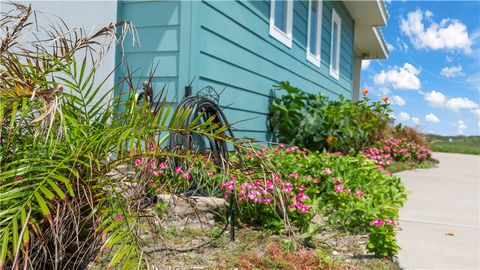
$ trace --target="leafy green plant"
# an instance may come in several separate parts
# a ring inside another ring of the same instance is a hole
[[[141,206],[146,195],[145,187],[156,179],[140,172],[130,173],[135,169],[131,165],[139,158],[180,164],[183,172],[199,173],[212,167],[208,157],[192,151],[166,147],[157,139],[172,133],[188,136],[202,136],[218,142],[226,142],[243,149],[242,142],[224,135],[225,127],[214,123],[213,118],[200,123],[199,118],[188,124],[184,122],[191,111],[175,107],[161,96],[156,107],[146,102],[139,105],[135,99],[122,100],[117,97],[110,99],[113,91],[131,93],[135,91],[130,73],[126,75],[123,85],[107,86],[104,79],[98,84],[96,68],[103,54],[115,40],[122,40],[124,36],[116,36],[117,27],[125,35],[132,26],[127,23],[112,24],[88,36],[80,29],[68,29],[63,21],[50,28],[39,26],[48,36],[41,40],[25,43],[21,37],[35,21],[31,16],[32,7],[14,4],[12,11],[1,15],[2,35],[0,49],[0,269],[85,269],[90,262],[101,257],[106,259],[106,269],[130,269],[147,267],[154,251],[148,250],[148,241],[162,236],[152,222],[148,210]],[[193,184],[176,174],[155,187],[156,191],[177,196],[180,188],[187,188]],[[222,168],[214,167],[219,171],[234,168],[235,164],[225,162]]]
[[[272,126],[278,133],[279,139],[283,142],[292,141],[297,134],[296,128],[297,129],[304,116],[305,109],[309,106],[310,102],[314,99],[313,95],[304,92],[298,88],[290,85],[290,83],[283,81],[274,86],[275,90],[282,90],[287,93],[280,98],[275,98],[272,102],[270,109],[272,115]]]
[[[360,101],[353,102],[342,97],[334,101],[320,93],[316,95],[307,94],[299,89],[291,86],[288,82],[280,82],[274,89],[287,92],[272,102],[271,111],[274,121],[273,127],[281,142],[290,143],[313,150],[321,150],[325,149],[334,152],[339,151],[346,153],[356,154],[383,137],[391,121],[389,105],[386,101],[373,101],[365,95]]]
[[[394,221],[388,219],[384,220],[378,219],[372,222],[372,227],[371,232],[369,235],[369,242],[367,245],[367,249],[371,252],[373,252],[377,255],[385,257],[390,257],[398,253],[400,248],[397,244],[395,238],[396,230]]]
[[[370,232],[371,228],[370,222],[375,220],[379,217],[388,217],[393,220],[398,218],[398,211],[405,201],[407,195],[404,187],[398,177],[380,171],[375,163],[361,155],[355,157],[338,154],[321,153],[304,150],[297,147],[287,147],[280,145],[276,147],[262,149],[255,155],[270,159],[274,167],[274,173],[270,177],[262,178],[260,172],[253,170],[248,178],[236,177],[222,184],[228,195],[233,191],[239,206],[239,218],[250,224],[261,225],[276,232],[291,226],[306,237],[310,234],[314,234],[318,229],[319,224],[312,221],[315,216],[320,217],[325,224],[338,230],[357,233],[365,233]],[[251,154],[246,154],[245,161],[247,168],[253,168],[257,165]],[[288,224],[283,224],[281,218],[284,214],[288,214]],[[375,251],[377,255],[382,255],[383,250],[379,249]],[[280,198],[273,195],[281,194]],[[282,213],[282,209],[288,210]]]

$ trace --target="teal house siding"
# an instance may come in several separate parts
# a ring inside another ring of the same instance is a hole
[[[293,41],[292,48],[288,47],[269,35],[270,1],[185,1],[179,2],[155,1],[153,2],[119,2],[119,20],[132,21],[137,29],[141,47],[133,47],[131,40],[126,42],[124,54],[131,70],[138,69],[140,73],[134,77],[139,81],[145,80],[152,69],[158,64],[155,74],[154,88],[158,90],[167,85],[170,98],[180,99],[184,94],[184,87],[192,82],[194,93],[206,86],[213,86],[218,92],[223,91],[220,97],[220,102],[229,121],[234,124],[235,135],[239,137],[250,137],[262,141],[269,141],[273,140],[268,123],[269,116],[268,111],[272,86],[279,81],[288,81],[305,91],[312,93],[321,92],[333,98],[343,95],[348,98],[352,98],[352,74],[354,54],[354,22],[341,1],[323,1],[321,41],[321,63],[319,67],[306,60],[308,1],[294,1],[293,27],[292,31]],[[341,16],[340,75],[338,80],[330,76],[330,35],[332,8]]]
[[[134,35],[128,35],[121,49],[117,50],[117,64],[122,64],[116,75],[118,81],[127,70],[126,62],[128,65],[128,70],[132,73],[133,83],[140,88],[143,81],[147,80],[150,75],[153,75],[153,87],[157,92],[165,87],[168,100],[178,100],[178,91],[179,87],[178,78],[179,74],[180,28],[180,2],[172,1],[146,1],[142,2],[134,1],[120,1],[118,4],[118,12],[117,16],[119,21],[132,21],[135,27]],[[124,59],[125,63],[119,62]]]

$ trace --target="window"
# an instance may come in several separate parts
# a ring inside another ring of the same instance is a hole
[[[332,9],[332,13],[331,36],[331,41],[330,46],[331,44],[330,63],[330,75],[338,80],[340,71],[340,54],[341,20],[340,18],[334,9]]]
[[[291,48],[292,44],[292,28],[293,6],[293,0],[271,0],[270,21],[270,35],[285,45]]]
[[[320,56],[321,32],[322,10],[322,1],[314,0],[310,0],[309,3],[308,21],[307,40],[307,52],[306,56],[307,60],[311,62],[320,68]]]

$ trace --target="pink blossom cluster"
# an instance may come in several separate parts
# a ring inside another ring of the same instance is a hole
[[[274,188],[273,180],[267,179],[264,182],[260,179],[255,179],[252,183],[248,182],[242,183],[238,188],[238,200],[239,202],[247,200],[254,203],[263,204],[267,204],[272,202],[273,198],[271,192]],[[236,180],[230,180],[221,184],[221,189],[226,190],[225,199],[229,198],[229,192],[234,191],[237,185]]]
[[[169,168],[166,162],[158,162],[154,160],[150,162],[148,158],[142,158],[140,157],[135,159],[133,166],[137,169],[147,169],[154,176],[163,175]],[[188,171],[184,171],[181,167],[175,167],[173,171],[173,173],[177,174],[178,175],[183,179],[187,180],[191,180],[191,175]]]
[[[396,225],[394,221],[390,219],[384,219],[386,220],[379,219],[378,219],[371,221],[370,225],[371,224],[374,225],[376,227],[381,227],[381,226],[386,224],[387,225],[394,226]]]
[[[282,175],[279,173],[273,173],[271,179],[261,179],[257,178],[240,184],[241,180],[233,179],[222,183],[220,188],[226,191],[224,198],[228,199],[233,191],[234,192],[239,202],[246,201],[259,204],[267,204],[273,202],[275,191],[278,187],[278,190],[289,198],[284,202],[287,204],[290,211],[298,210],[302,214],[308,213],[309,208],[306,202],[309,198],[305,192],[308,188],[306,186],[310,181],[318,185],[318,180],[311,176],[306,176],[303,178],[309,182],[299,182],[299,179],[304,177],[298,173],[294,172],[288,175],[291,181],[286,180],[282,180]],[[298,183],[294,185],[292,181]]]
[[[297,209],[302,213],[307,213],[309,209],[309,207],[305,204],[302,202],[308,199],[308,196],[303,193],[298,193],[298,195],[297,195],[292,198],[292,202],[293,202],[289,207],[290,211],[295,211],[293,210]]]
[[[346,186],[342,185],[343,181],[342,179],[333,178],[332,181],[335,186],[334,187],[334,192],[337,193],[348,193],[346,194],[352,195],[352,192],[350,188],[346,188],[344,187]],[[359,198],[363,197],[363,191],[359,189],[356,189],[355,191],[355,195]]]
[[[414,141],[408,140],[405,138],[399,138],[391,137],[381,141],[381,146],[368,149],[364,152],[365,156],[375,162],[379,167],[384,168],[390,165],[394,161],[414,161],[419,163],[426,160],[430,158],[432,151],[425,146],[419,144]]]

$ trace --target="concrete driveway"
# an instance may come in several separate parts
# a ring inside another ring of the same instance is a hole
[[[397,237],[399,245],[402,249],[399,254],[399,261],[402,268],[407,269],[480,269],[480,251],[479,247],[480,237],[479,230],[480,196],[480,156],[443,153],[434,153],[433,157],[440,161],[438,168],[430,169],[420,169],[398,173],[406,187],[411,192],[405,205],[400,212],[400,230]]]

